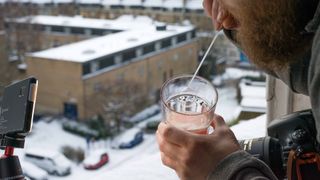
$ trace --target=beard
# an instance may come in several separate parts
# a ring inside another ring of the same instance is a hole
[[[241,0],[239,6],[237,6],[242,8],[236,13],[232,14],[241,26],[235,31],[229,32],[232,36],[231,37],[242,49],[251,61],[260,68],[270,72],[279,71],[298,60],[311,49],[313,34],[302,33],[304,28],[311,19],[315,11],[316,5],[311,6],[306,2],[299,2],[302,0],[276,0],[264,1]]]

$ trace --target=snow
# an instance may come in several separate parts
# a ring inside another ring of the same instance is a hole
[[[144,120],[150,117],[151,116],[156,114],[160,112],[160,106],[158,104],[154,104],[156,105],[153,105],[138,113],[132,117],[127,121],[131,122],[136,123]]]
[[[261,72],[259,71],[248,70],[244,70],[237,68],[226,68],[226,71],[223,76],[223,79],[237,79],[247,76],[255,77],[259,77],[261,76]]]
[[[164,166],[161,162],[160,154],[156,140],[155,134],[145,134],[143,142],[135,148],[126,150],[111,149],[107,142],[99,141],[90,150],[86,150],[86,154],[92,155],[96,155],[96,152],[103,151],[108,152],[110,159],[109,163],[98,170],[92,171],[88,171],[84,169],[82,164],[77,165],[73,163],[72,170],[72,174],[65,177],[50,176],[50,179],[57,180],[74,180],[72,179],[83,180],[87,179],[100,180],[108,179],[117,180],[126,180],[130,177],[130,180],[164,180],[178,180],[178,178],[174,171]],[[34,147],[41,148],[44,150],[51,149],[56,150],[60,150],[62,146],[68,145],[75,148],[80,147],[85,150],[86,148],[85,139],[73,135],[62,130],[61,123],[57,120],[50,123],[41,122],[35,123],[33,133],[27,139],[27,148]],[[244,139],[264,136],[266,133],[266,115],[264,115],[255,119],[247,121],[242,121],[231,128],[238,139]],[[128,138],[132,138],[134,133],[138,131],[140,126],[142,126],[149,121],[161,119],[161,115],[159,114],[140,123],[137,127],[122,134],[123,137]],[[23,151],[19,153],[20,155],[20,162],[21,160],[24,166]]]
[[[21,162],[21,166],[23,170],[24,174],[25,174],[29,177],[34,178],[38,180],[43,180],[48,179],[48,173],[35,165],[29,162],[25,161],[19,161]]]
[[[101,0],[78,0],[77,2],[81,4],[101,4]]]
[[[54,3],[59,4],[67,3],[71,3],[75,0],[54,0]]]
[[[241,101],[240,105],[242,106],[242,110],[244,111],[261,112],[266,112],[267,103],[266,99],[249,98],[243,98]]]
[[[97,164],[100,160],[102,154],[106,153],[106,151],[101,149],[97,150],[96,150],[92,152],[91,151],[89,155],[83,162],[83,164],[92,165],[93,165]]]
[[[114,5],[121,5],[121,0],[104,0],[102,3],[102,4],[107,6]]]
[[[227,87],[229,88],[220,88],[216,91],[218,91],[218,102],[217,104],[215,113],[220,115],[224,118],[226,122],[230,122],[236,119],[240,113],[241,109],[240,110],[239,104],[236,99],[236,89],[232,87]]]
[[[137,133],[142,130],[138,128],[133,128],[131,129],[126,131],[117,138],[116,141],[119,142],[119,146],[122,143],[127,143],[134,139],[136,133]]]
[[[267,132],[267,116],[265,115],[263,115],[251,120],[241,121],[240,122],[240,123],[232,127],[231,128],[231,129],[234,133],[237,139],[240,140],[253,138],[257,138],[266,136]]]
[[[266,94],[266,90],[265,83],[257,83],[253,82],[248,84],[244,81],[241,81],[240,83],[240,87],[242,99],[240,104],[242,108],[242,111],[253,112],[260,112],[265,113],[267,108]]]
[[[144,4],[143,5],[143,6],[148,7],[163,7],[163,0],[145,0]]]
[[[157,31],[150,18],[144,17],[138,17],[136,22],[132,17],[126,16],[117,20],[101,20],[78,17],[66,17],[60,16],[56,17],[52,16],[35,16],[31,21],[34,23],[53,25],[75,26],[80,27],[98,27],[102,28],[101,25],[105,26],[109,29],[117,29],[126,30],[126,31],[82,41],[42,51],[28,54],[29,56],[56,60],[62,60],[82,63],[101,57],[128,49],[147,44],[148,43],[174,36],[178,34],[194,30],[194,26],[176,26],[168,25],[166,31]],[[18,19],[17,21],[21,22],[25,21],[25,19]],[[86,53],[90,51],[92,53]]]
[[[122,0],[122,5],[127,6],[142,6],[142,1],[140,0]]]
[[[170,9],[176,8],[180,8],[182,9],[184,7],[183,0],[163,0],[163,7]]]
[[[240,83],[241,94],[243,97],[247,97],[256,98],[265,99],[266,97],[266,88],[265,86],[261,86],[247,85],[243,83]]]
[[[203,10],[203,8],[202,4],[203,0],[188,0],[186,3],[186,7],[187,9],[198,10]]]

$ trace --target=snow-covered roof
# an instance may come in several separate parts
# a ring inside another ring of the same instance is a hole
[[[77,0],[77,3],[84,4],[100,4],[103,2],[100,0]]]
[[[127,6],[142,6],[142,0],[122,0],[121,3],[122,1],[122,5]]]
[[[163,0],[145,0],[145,2],[143,4],[144,7],[163,7]]]
[[[185,5],[182,0],[130,0],[77,0],[76,3],[81,4],[98,4],[108,6],[133,6],[154,7],[162,7],[170,9],[177,8],[184,8],[184,7],[191,10],[201,10],[203,9],[202,4],[202,0],[187,0]],[[10,0],[11,1],[16,2],[26,3],[29,2],[37,4],[47,4],[52,3],[56,4],[71,3],[75,1],[73,0]],[[0,0],[0,4],[2,4],[9,1],[9,0],[5,0]]]
[[[266,97],[266,87],[264,86],[258,86],[246,85],[241,83],[240,85],[241,93],[242,97],[249,97],[265,99]]]
[[[186,7],[187,9],[196,10],[202,10],[203,8],[202,4],[202,0],[188,0],[186,3]]]
[[[183,0],[163,0],[163,7],[170,9],[177,8],[183,8],[184,6]]]
[[[71,3],[75,1],[73,0],[54,0],[54,3],[59,4],[67,3]]]
[[[91,39],[42,51],[28,54],[29,56],[50,59],[63,60],[82,63],[122,51],[152,42],[170,37],[193,30],[194,26],[176,26],[168,25],[166,31],[157,31],[154,22],[146,17],[139,17],[135,20],[132,16],[125,16],[116,20],[98,20],[82,18],[73,18],[60,16],[55,18],[54,16],[40,16],[32,20],[33,23],[37,23],[55,25],[60,25],[81,27],[88,28],[88,27],[95,28],[102,28],[123,30],[123,32],[113,34]]]
[[[121,30],[125,30],[137,28],[137,29],[144,25],[143,22],[139,21],[135,21],[131,22],[131,21],[112,20],[98,19],[84,18],[81,16],[70,17],[66,16],[53,16],[40,15],[36,16],[31,16],[20,18],[13,20],[9,20],[12,21],[21,23],[26,22],[35,24],[50,25],[69,27],[76,27],[91,28],[104,29]],[[151,22],[150,18],[145,18],[150,20]]]
[[[243,98],[240,104],[242,108],[242,111],[257,112],[265,113],[267,108],[267,103],[266,99],[256,98]]]
[[[102,4],[107,6],[116,5],[121,5],[121,0],[104,0],[102,3]]]

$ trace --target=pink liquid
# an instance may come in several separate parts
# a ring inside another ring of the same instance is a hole
[[[197,96],[186,94],[175,96],[167,101],[167,105],[171,109],[166,109],[165,112],[166,121],[171,124],[177,127],[194,133],[201,134],[208,134],[207,130],[211,122],[213,116],[214,108],[210,111],[208,104],[204,100]]]
[[[204,128],[206,129],[192,130],[188,131],[190,132],[201,135],[207,135],[208,133],[208,128]]]

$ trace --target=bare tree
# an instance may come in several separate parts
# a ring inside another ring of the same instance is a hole
[[[120,132],[123,125],[123,120],[129,117],[146,106],[148,101],[143,91],[143,87],[140,84],[128,81],[122,80],[118,80],[107,84],[106,86],[100,88],[97,93],[96,93],[90,97],[89,96],[91,104],[88,104],[88,108],[96,112],[103,117],[107,126],[116,128],[116,133]]]

